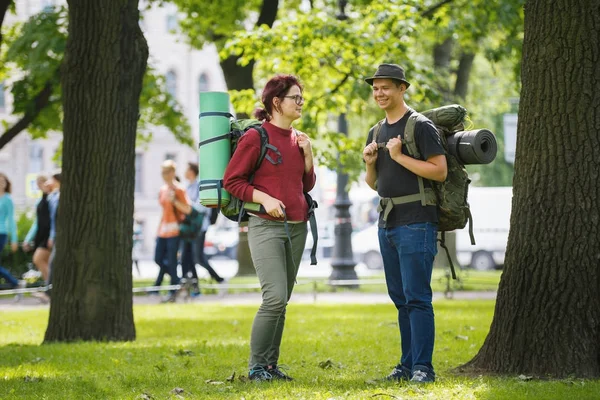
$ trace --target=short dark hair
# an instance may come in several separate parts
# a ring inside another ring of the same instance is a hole
[[[188,162],[188,167],[197,177],[199,174],[199,167],[197,163],[192,162]]]
[[[53,178],[60,183],[61,183],[61,172],[57,172],[52,175]]]

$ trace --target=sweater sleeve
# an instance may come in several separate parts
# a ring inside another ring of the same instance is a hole
[[[260,155],[260,134],[254,129],[249,129],[239,140],[235,151],[225,171],[223,182],[224,187],[229,193],[245,202],[252,202],[254,187],[248,182],[250,176],[253,172]]]
[[[36,218],[30,228],[24,240],[25,243],[31,243],[33,240],[37,232],[37,218]]]
[[[8,232],[10,235],[11,239],[11,243],[18,243],[17,227],[15,218],[14,209],[14,205],[11,198],[10,200],[9,198],[8,205],[8,225],[7,223]]]
[[[305,172],[303,176],[303,190],[305,193],[310,191],[314,188],[316,181],[316,175],[313,167],[308,173]]]

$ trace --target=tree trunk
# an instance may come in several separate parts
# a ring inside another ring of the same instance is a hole
[[[228,90],[237,90],[254,89],[253,70],[255,62],[251,60],[247,65],[243,66],[238,64],[239,56],[231,56],[221,61],[221,66]],[[251,256],[247,238],[247,224],[243,224],[239,230],[239,238],[237,255],[238,267],[237,276],[256,276],[256,273]],[[279,0],[263,0],[258,20],[256,26],[260,26],[264,24],[272,27],[277,15],[278,10]],[[237,114],[238,118],[249,118],[244,114]]]
[[[62,81],[64,116],[64,127],[62,188],[58,213],[57,249],[53,267],[53,287],[49,321],[45,337],[45,342],[83,340],[135,340],[135,333],[132,308],[132,260],[131,256],[133,227],[135,141],[139,107],[139,100],[149,49],[138,24],[139,16],[138,0],[103,0],[88,2],[69,0],[69,35],[66,48]]]
[[[470,371],[557,377],[573,376],[590,378],[600,376],[600,244],[599,151],[598,122],[600,118],[600,52],[600,17],[597,0],[567,1],[530,0],[526,4],[522,75],[522,95],[520,103],[511,226],[504,272],[500,283],[494,317],[489,334],[479,352],[464,368]]]
[[[475,55],[476,54],[470,53],[462,53],[459,62],[459,66],[456,74],[457,76],[455,87],[454,94],[464,100],[468,93],[468,84],[471,71]]]

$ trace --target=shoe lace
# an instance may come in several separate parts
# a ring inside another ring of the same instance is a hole
[[[392,371],[387,377],[389,379],[396,378],[398,375],[403,376],[405,375],[405,371],[400,367],[399,366],[395,366]]]
[[[269,380],[273,378],[272,374],[267,371],[264,367],[254,367],[250,372],[250,376],[255,376],[261,379],[262,380]]]
[[[416,370],[413,374],[413,378],[412,379],[416,381],[420,381],[427,378],[427,373],[420,370]]]

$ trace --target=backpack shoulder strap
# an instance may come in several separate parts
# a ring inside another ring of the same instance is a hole
[[[374,127],[373,138],[371,139],[377,143],[378,137],[380,133],[381,129],[382,126],[385,120],[386,119],[383,119],[379,121],[378,122]]]
[[[261,151],[255,168],[255,172],[260,166],[260,165],[264,159],[275,165],[282,163],[282,156],[279,150],[274,146],[269,143],[269,139],[268,134],[262,125],[254,128],[259,132],[261,141]],[[277,160],[273,160],[273,158],[269,155],[267,153],[269,149],[273,151],[277,156]]]
[[[405,146],[410,156],[419,160],[421,156],[415,140],[415,128],[418,122],[422,121],[425,117],[421,114],[413,110],[413,112],[410,116],[406,124],[404,132],[403,146]]]

